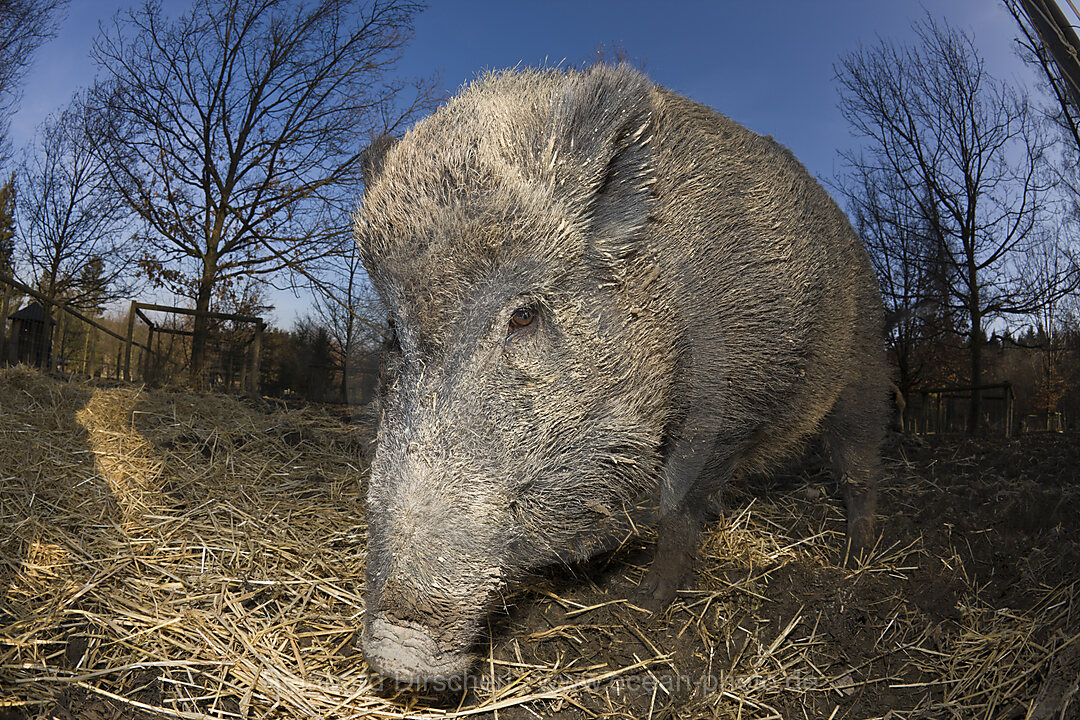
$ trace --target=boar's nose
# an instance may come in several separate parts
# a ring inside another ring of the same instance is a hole
[[[451,681],[462,676],[470,664],[471,659],[468,654],[449,652],[441,648],[434,638],[421,626],[412,622],[392,623],[382,617],[372,617],[366,625],[366,632],[363,640],[364,652],[370,666],[377,672],[400,682],[415,684],[422,684]]]

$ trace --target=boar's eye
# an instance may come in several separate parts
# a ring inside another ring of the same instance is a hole
[[[511,315],[508,325],[507,336],[508,337],[529,326],[534,322],[535,316],[535,309],[526,306],[517,308]]]
[[[398,351],[400,348],[395,321],[391,318],[388,318],[387,323],[389,332],[387,334],[384,343],[384,348],[389,351],[394,352]]]

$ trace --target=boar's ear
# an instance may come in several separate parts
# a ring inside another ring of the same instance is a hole
[[[372,141],[370,145],[362,151],[360,159],[362,177],[365,187],[369,187],[372,182],[382,173],[386,153],[399,140],[390,134],[382,134]]]
[[[652,83],[641,73],[626,65],[596,65],[571,84],[558,102],[554,120],[555,152],[575,164],[582,183],[571,191],[571,207],[582,207],[593,245],[592,250],[612,261],[633,255],[637,239],[648,218],[650,203],[650,186],[653,181],[653,161],[649,143],[652,132]]]

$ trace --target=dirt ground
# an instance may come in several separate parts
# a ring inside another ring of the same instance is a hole
[[[618,603],[575,615],[574,609],[619,598],[649,558],[647,546],[581,569],[576,577],[554,576],[549,589],[563,599],[525,603],[511,614],[510,629],[496,646],[504,652],[508,642],[523,650],[526,662],[545,664],[556,659],[611,663],[613,651],[625,662],[660,654],[671,658],[658,669],[616,681],[617,703],[606,690],[543,713],[543,717],[1024,718],[1080,718],[1080,701],[1073,701],[1080,672],[1080,606],[1075,605],[1080,582],[1080,436],[1041,434],[1012,439],[894,439],[887,456],[888,471],[879,513],[883,534],[876,557],[854,573],[838,566],[833,551],[841,546],[842,518],[830,475],[811,460],[801,471],[767,481],[751,480],[729,493],[725,516],[706,543],[696,585],[662,619],[653,619]],[[757,507],[762,514],[760,530],[791,550],[767,556],[747,519]],[[523,711],[506,717],[531,717]]]
[[[495,613],[467,687],[438,692],[396,688],[367,673],[357,637],[363,602],[362,443],[355,428],[319,411],[172,394],[84,387],[8,372],[0,383],[0,720],[176,717],[197,718],[396,717],[575,718],[1080,718],[1080,435],[1073,433],[1000,438],[892,438],[879,508],[882,538],[872,558],[854,570],[840,566],[844,512],[830,473],[814,455],[773,479],[746,479],[724,493],[723,513],[703,542],[696,581],[661,618],[652,616],[627,601],[651,557],[647,535],[580,566],[547,569],[513,588]],[[200,575],[181,575],[180,567],[199,567]],[[100,482],[100,497],[86,490]]]
[[[888,471],[880,507],[882,538],[876,556],[854,573],[838,566],[834,553],[841,543],[842,517],[830,475],[814,458],[772,481],[749,480],[727,494],[725,515],[706,542],[695,589],[687,590],[663,619],[650,617],[622,602],[649,560],[648,543],[640,543],[570,572],[560,571],[533,585],[497,631],[493,658],[514,656],[527,664],[629,665],[645,657],[666,657],[645,671],[621,677],[571,701],[552,702],[539,713],[543,717],[1021,718],[1080,718],[1080,702],[1073,701],[1080,672],[1080,616],[1075,602],[1080,583],[1080,435],[1040,434],[1011,439],[895,438],[887,452]],[[535,707],[502,713],[508,718],[534,718]],[[778,552],[761,547],[766,536]]]

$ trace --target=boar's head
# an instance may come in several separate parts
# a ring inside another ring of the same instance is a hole
[[[599,66],[588,72],[511,72],[482,78],[396,142],[377,141],[366,158],[364,199],[355,223],[365,268],[387,308],[391,328],[378,396],[379,427],[367,498],[370,541],[367,565],[365,652],[374,669],[403,682],[427,682],[460,676],[470,665],[469,651],[507,581],[526,568],[589,554],[622,517],[625,505],[657,485],[674,342],[664,311],[641,312],[641,304],[656,293],[655,272],[640,254],[651,222],[653,86],[634,70]]]

